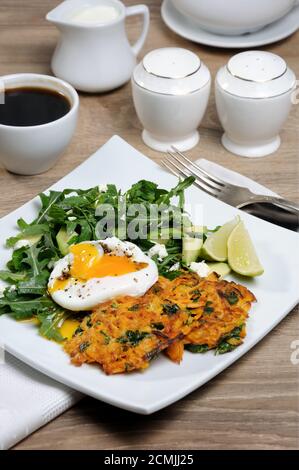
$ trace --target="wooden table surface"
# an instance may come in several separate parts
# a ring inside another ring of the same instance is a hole
[[[110,406],[90,398],[85,398],[76,406],[17,445],[17,449],[228,449],[291,449],[298,448],[298,422],[299,412],[298,389],[299,381],[298,377],[299,367],[291,364],[291,342],[299,338],[298,313],[296,309],[258,345],[238,362],[201,388],[175,404],[151,416],[139,416]],[[77,132],[71,144],[57,165],[45,174],[32,177],[23,177],[10,174],[0,167],[0,216],[5,215],[51,185],[83,161],[114,134],[118,134],[141,151],[155,160],[159,160],[160,155],[146,148],[140,138],[141,128],[133,108],[129,84],[116,91],[102,95],[81,94],[81,107]],[[0,0],[0,75],[19,72],[50,73],[50,60],[58,35],[56,29],[44,20],[45,14],[60,2],[53,0]],[[201,126],[201,142],[190,154],[194,157],[202,156],[236,170],[267,186],[285,197],[298,201],[299,106],[293,106],[291,115],[282,133],[282,146],[276,154],[257,160],[234,157],[220,146],[221,129],[215,110],[214,98],[211,97],[208,110]],[[182,46],[195,51],[209,67],[213,76],[235,51],[210,48],[191,43],[172,33],[163,23],[160,16],[161,0],[144,1],[151,9],[151,26],[149,35],[142,53],[161,46]],[[282,56],[299,76],[299,31],[290,38],[265,48]],[[130,39],[136,38],[140,29],[140,19],[132,19],[128,25]],[[126,0],[127,5],[138,2]]]

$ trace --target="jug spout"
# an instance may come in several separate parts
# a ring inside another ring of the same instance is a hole
[[[66,0],[52,10],[46,15],[46,19],[57,26],[67,26],[75,28],[93,29],[104,25],[118,19],[122,14],[122,4],[117,0]]]
[[[67,26],[71,25],[71,16],[70,3],[72,3],[73,2],[65,1],[59,5],[49,12],[46,16],[46,20],[52,23],[58,27],[63,25]]]

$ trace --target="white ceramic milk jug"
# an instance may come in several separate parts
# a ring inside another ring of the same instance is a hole
[[[73,85],[76,89],[88,92],[104,92],[119,87],[128,81],[136,64],[136,57],[143,46],[149,29],[149,9],[144,5],[138,5],[126,7],[118,0],[66,0],[46,15],[47,20],[56,25],[60,31],[61,35],[52,59],[52,70],[55,75]],[[125,29],[125,18],[134,15],[143,15],[143,30],[137,41],[132,47],[128,40]]]

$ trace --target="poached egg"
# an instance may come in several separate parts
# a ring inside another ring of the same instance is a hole
[[[78,311],[90,310],[99,304],[123,295],[136,297],[141,296],[158,280],[158,270],[155,262],[149,257],[143,253],[141,249],[131,242],[122,241],[114,236],[104,240],[84,242],[70,246],[70,252],[63,258],[56,263],[49,279],[48,288],[50,295],[56,303],[69,310]]]

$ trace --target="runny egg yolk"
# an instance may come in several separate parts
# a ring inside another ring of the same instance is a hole
[[[111,254],[107,254],[101,255],[95,245],[88,243],[81,243],[81,244],[70,246],[70,252],[73,256],[72,263],[67,278],[56,279],[49,292],[54,292],[58,290],[63,290],[71,280],[69,279],[75,279],[79,281],[84,282],[94,278],[99,278],[109,276],[118,276],[138,271],[146,267],[147,264],[134,261],[126,256],[119,256]]]

